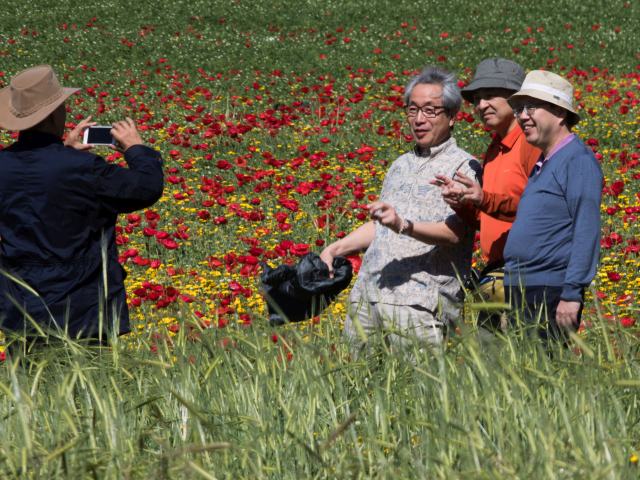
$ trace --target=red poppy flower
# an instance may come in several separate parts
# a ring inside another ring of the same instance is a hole
[[[309,244],[300,243],[300,244],[292,244],[289,250],[292,255],[299,256],[303,256],[309,253],[310,251]]]
[[[617,282],[621,280],[621,278],[622,278],[620,274],[616,272],[607,272],[608,279],[613,282]]]
[[[621,325],[625,328],[627,328],[631,327],[635,325],[635,319],[631,317],[625,316],[620,319],[620,321]]]

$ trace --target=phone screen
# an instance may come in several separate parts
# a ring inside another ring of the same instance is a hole
[[[85,143],[90,144],[113,144],[114,142],[113,138],[110,131],[113,128],[109,126],[94,126],[87,129],[85,137]]]

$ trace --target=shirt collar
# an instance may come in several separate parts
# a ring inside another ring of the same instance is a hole
[[[450,147],[456,146],[456,141],[451,135],[447,140],[435,146],[431,147],[425,151],[420,152],[415,145],[413,151],[416,157],[421,158],[426,158],[433,157],[444,151]]]
[[[563,138],[549,153],[548,156],[546,156],[544,160],[547,161],[559,151],[574,139],[576,135],[572,133]]]
[[[18,144],[23,147],[43,147],[54,143],[58,144],[62,144],[62,140],[58,136],[48,133],[38,131],[30,130],[20,131],[18,139]]]
[[[501,149],[511,150],[517,141],[523,134],[521,127],[516,123],[512,129],[508,132],[504,138],[502,138],[496,134],[493,139],[492,146],[500,146]]]
[[[577,136],[574,134],[570,134],[560,141],[553,149],[546,158],[542,152],[540,155],[540,157],[533,168],[531,176],[538,175],[541,171],[544,165],[560,150],[573,140]]]

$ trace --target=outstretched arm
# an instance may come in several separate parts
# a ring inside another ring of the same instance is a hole
[[[424,243],[435,245],[454,245],[458,243],[465,232],[466,227],[462,219],[455,215],[450,216],[443,222],[419,222],[413,223],[399,216],[392,205],[379,201],[373,203],[368,206],[371,217],[386,227],[397,233],[401,233],[409,236]]]
[[[117,212],[125,213],[150,206],[162,195],[163,183],[162,160],[158,152],[144,145],[132,119],[128,118],[124,121],[116,122],[111,132],[118,144],[115,148],[123,152],[129,168],[123,168],[117,165],[108,163],[99,157],[95,157],[94,166],[94,174],[96,179],[95,190],[105,205]]]
[[[333,259],[337,256],[346,256],[364,250],[369,247],[373,240],[375,235],[375,224],[372,220],[362,225],[345,237],[334,242],[328,246],[321,252],[320,257],[328,266],[331,274],[333,271]]]

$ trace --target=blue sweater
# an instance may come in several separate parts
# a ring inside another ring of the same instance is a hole
[[[600,245],[600,205],[603,177],[600,167],[591,151],[575,136],[570,142],[554,154],[543,166],[539,174],[532,173],[519,204],[515,221],[508,237],[504,251],[505,263],[505,286],[562,286],[561,299],[569,301],[582,301],[581,290],[589,285],[596,272]]]

